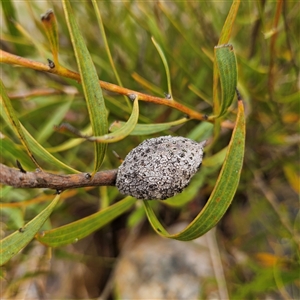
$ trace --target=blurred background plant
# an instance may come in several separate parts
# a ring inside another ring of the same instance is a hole
[[[230,40],[236,52],[239,72],[238,87],[243,95],[247,118],[246,150],[241,180],[232,205],[215,232],[221,254],[230,299],[263,299],[269,297],[276,299],[300,299],[299,288],[299,125],[299,3],[291,1],[241,1]],[[168,61],[172,86],[172,96],[185,105],[208,115],[212,115],[213,52],[231,5],[231,1],[217,2],[204,1],[184,2],[120,2],[106,1],[99,4],[110,52],[123,86],[131,89],[160,97],[169,92],[164,66],[151,37],[160,45]],[[111,281],[109,277],[129,238],[145,235],[152,232],[141,204],[136,202],[135,207],[101,229],[75,244],[50,250],[35,241],[1,269],[3,296],[17,297],[25,283],[34,281],[40,293],[55,293],[57,298],[97,298]],[[93,147],[87,142],[69,144],[66,136],[53,130],[54,126],[66,121],[81,130],[88,128],[89,118],[81,87],[76,81],[26,68],[15,68],[11,65],[1,64],[1,77],[20,121],[36,140],[58,158],[74,169],[89,172],[93,170]],[[2,1],[1,47],[4,51],[45,63],[51,57],[50,48],[39,18],[50,6],[57,17],[60,47],[59,54],[60,62],[71,70],[78,70],[62,6],[58,1],[26,2]],[[50,219],[44,224],[44,229],[54,228],[90,215],[122,198],[114,186],[66,191]],[[39,213],[54,196],[46,190],[25,190],[1,186],[1,238],[21,227]],[[103,36],[99,31],[93,6],[89,1],[71,2],[100,80],[119,84],[107,56]],[[223,158],[220,163],[212,163],[200,189],[196,190],[189,201],[182,201],[176,206],[155,203],[154,208],[164,225],[169,226],[181,221],[191,222],[205,204],[214,186]],[[2,145],[1,162],[13,167],[17,156],[22,156],[22,166],[30,171],[35,167],[18,145],[17,139],[1,120]],[[181,112],[162,105],[141,102],[139,123],[164,123],[185,117]],[[149,135],[132,135],[116,143],[110,144],[101,169],[115,169],[120,163],[112,151],[123,157]],[[154,135],[174,134],[197,139],[210,138],[214,126],[191,119],[186,123]],[[116,120],[127,121],[132,110],[123,96],[104,92],[109,124]],[[235,116],[234,109],[221,129],[220,136],[209,150],[209,156],[218,153],[229,143]],[[58,271],[67,273],[65,288],[55,289],[53,276],[57,276]],[[41,166],[47,170],[53,170],[44,160]],[[55,269],[48,265],[50,255]],[[45,285],[45,277],[51,289]]]

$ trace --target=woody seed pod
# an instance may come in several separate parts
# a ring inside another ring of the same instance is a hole
[[[205,142],[198,143],[187,138],[181,137],[164,136],[156,138],[147,139],[129,153],[121,165],[118,169],[116,181],[116,185],[120,192],[125,195],[129,195],[144,200],[157,199],[164,200],[182,192],[185,187],[187,187],[192,177],[199,169],[202,161],[203,153],[203,149]]]

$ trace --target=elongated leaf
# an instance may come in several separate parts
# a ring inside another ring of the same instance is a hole
[[[105,47],[106,51],[109,61],[111,67],[114,73],[116,79],[119,86],[123,87],[122,81],[121,80],[114,63],[109,46],[106,35],[105,30],[102,19],[101,14],[99,7],[99,1],[93,0],[92,1],[92,2],[97,20],[97,21],[102,37]],[[131,105],[129,99],[124,95],[125,100],[129,108],[131,108]]]
[[[52,212],[54,208],[59,200],[60,196],[58,194],[51,203],[39,214],[22,228],[0,241],[0,265],[3,265],[21,250],[33,239],[35,235],[40,229]]]
[[[218,44],[218,46],[224,45],[228,43],[230,39],[231,33],[235,19],[236,17],[240,2],[240,0],[234,0],[232,4],[222,29]],[[219,98],[218,91],[218,87],[219,73],[218,69],[219,67],[217,63],[216,54],[214,59],[213,78],[213,95],[214,111],[214,115],[217,116],[221,116],[222,114],[220,111],[220,106],[223,106],[222,105]]]
[[[63,0],[63,5],[67,23],[80,73],[84,93],[87,105],[94,136],[101,136],[107,133],[108,129],[106,109],[101,89],[99,83],[97,73],[79,28],[74,16],[69,0]],[[98,171],[103,161],[105,154],[107,145],[104,143],[95,143],[95,159],[94,172]]]
[[[17,16],[16,11],[14,6],[13,1],[9,0],[5,1],[1,1],[1,3],[3,14],[3,18],[2,23],[5,20],[6,25],[9,32],[12,36],[19,36],[19,32],[15,27],[14,22],[11,21],[13,20],[17,20]]]
[[[27,130],[23,127],[22,123],[17,120],[21,131],[25,138],[27,144],[26,144],[31,154],[33,152],[35,156],[41,158],[48,163],[58,168],[58,169],[62,169],[68,172],[74,173],[78,173],[80,172],[68,166],[56,158],[52,155],[33,138]],[[10,103],[10,100],[7,95],[3,87],[1,80],[0,79],[1,90],[0,113],[1,116],[9,127],[14,131],[17,131],[13,124],[10,120],[11,120],[8,114],[9,112],[5,108],[4,99],[6,103]],[[14,112],[11,106],[10,112]],[[18,159],[18,157],[15,158]]]
[[[210,123],[206,122],[201,122],[203,123],[200,123],[192,129],[189,133],[187,137],[190,139],[197,141],[200,141],[208,139],[212,134],[214,125]]]
[[[136,199],[131,197],[127,197],[122,200],[96,213],[84,218],[61,227],[41,233],[36,235],[36,239],[47,246],[56,247],[62,246],[76,242],[81,239],[87,236],[96,230],[102,227],[110,222],[126,211],[135,203]]]
[[[225,114],[227,110],[232,103],[234,98],[237,85],[237,67],[235,54],[232,45],[225,44],[227,45],[223,45],[215,47],[215,56],[221,83],[221,87],[222,99],[219,112],[219,117]]]
[[[97,137],[98,136],[89,137],[88,140],[100,142],[99,143],[107,142],[105,143],[113,143],[119,141],[123,139],[131,133],[135,127],[137,123],[139,115],[139,109],[138,96],[136,96],[133,107],[131,115],[127,122],[120,128],[112,133]]]
[[[216,225],[223,216],[231,203],[238,186],[243,163],[245,140],[245,122],[244,109],[242,101],[238,101],[238,114],[235,127],[228,148],[226,158],[213,191],[207,203],[203,209],[193,221],[181,232],[170,235],[161,224],[155,215],[151,207],[150,201],[143,201],[146,210],[147,216],[154,230],[159,234],[165,237],[185,241],[192,240],[204,234]]]
[[[198,96],[204,100],[204,101],[210,105],[212,105],[212,102],[210,98],[196,87],[195,85],[191,84],[187,87],[192,91]]]
[[[52,134],[53,132],[53,127],[57,124],[61,123],[63,119],[70,107],[72,103],[72,101],[68,101],[65,103],[61,103],[53,113],[50,118],[47,118],[47,120],[44,120],[44,124],[41,127],[36,138],[41,144],[44,144]]]
[[[167,130],[173,127],[184,123],[190,120],[186,118],[183,118],[178,120],[170,122],[154,124],[136,124],[135,128],[133,130],[130,134],[131,135],[148,135]],[[126,124],[124,122],[116,121],[109,127],[110,131],[114,132]]]
[[[1,1],[0,4],[2,8],[1,15],[1,28],[4,28],[4,22],[5,24],[7,29],[12,38],[17,41],[19,41],[14,44],[14,52],[18,53],[20,55],[25,55],[25,53],[28,53],[28,48],[25,46],[18,43],[22,38],[20,33],[18,29],[16,28],[15,21],[18,21],[18,16],[17,12],[15,8],[16,4],[13,0],[7,0],[5,1]],[[2,36],[5,30],[1,30]]]
[[[202,61],[208,65],[209,65],[209,60],[205,54],[203,52],[199,46],[199,45],[198,41],[193,38],[194,36],[188,33],[185,26],[183,24],[170,9],[166,2],[160,1],[162,2],[158,2],[158,6],[166,16],[171,23],[174,27],[179,32],[183,39],[187,42],[189,51],[193,51],[198,54]],[[177,59],[178,61],[178,58],[174,58]]]
[[[53,153],[65,151],[69,149],[73,148],[78,145],[85,141],[85,139],[81,138],[75,138],[77,139],[72,139],[65,142],[57,146],[51,147],[46,149],[51,153]]]
[[[138,96],[134,95],[135,98],[133,107],[132,112],[130,117],[126,123],[123,122],[122,126],[121,126],[112,132],[114,133],[107,134],[102,136],[86,136],[88,135],[82,133],[68,123],[65,123],[57,127],[57,131],[62,133],[66,133],[76,137],[82,138],[89,141],[95,141],[100,143],[102,142],[109,143],[113,143],[125,138],[127,136],[133,131],[137,123],[139,115],[139,111]]]
[[[238,10],[240,4],[240,0],[234,0],[231,6],[230,10],[228,14],[225,22],[223,26],[219,40],[218,45],[226,44],[228,43],[230,39],[231,33],[233,26]]]
[[[7,137],[3,135],[0,139],[0,151],[2,159],[4,158],[12,162],[16,161],[16,159],[20,162],[22,166],[26,169],[32,168],[32,163],[28,156],[17,144]]]
[[[41,16],[41,20],[47,37],[50,44],[51,51],[52,53],[54,62],[56,67],[58,66],[58,54],[59,48],[58,35],[58,31],[57,26],[56,17],[53,11],[50,8],[45,14]]]
[[[79,173],[79,171],[65,164],[61,161],[59,160],[51,154],[39,143],[35,140],[25,128],[21,125],[25,135],[26,135],[27,140],[30,147],[36,156],[42,158],[43,160],[59,169],[63,170],[67,172],[75,173]]]
[[[5,90],[3,83],[0,78],[0,87],[1,107],[1,112],[2,116],[5,112],[6,116],[6,119],[18,136],[21,142],[25,148],[29,156],[36,166],[40,168],[40,167],[33,155],[33,154],[29,146],[25,135],[18,119]]]
[[[204,158],[203,162],[202,162],[204,166],[208,167],[221,166],[224,161],[226,157],[227,150],[227,146],[220,151],[212,156],[205,158]]]
[[[164,90],[156,85],[147,80],[143,77],[137,73],[135,72],[131,74],[132,78],[142,86],[146,89],[153,93],[154,93],[161,96],[164,92]]]
[[[154,37],[151,37],[152,41],[158,52],[163,62],[164,67],[166,72],[167,81],[168,89],[168,94],[171,100],[173,98],[172,95],[171,81],[170,72],[168,65],[167,60],[162,49],[159,44],[155,41]]]

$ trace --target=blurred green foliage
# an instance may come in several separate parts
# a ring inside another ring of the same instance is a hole
[[[245,161],[239,188],[232,205],[219,226],[217,234],[220,246],[227,253],[225,270],[230,299],[262,299],[270,295],[277,299],[299,299],[299,144],[299,30],[300,26],[299,3],[294,1],[262,1],[242,1],[237,16],[230,41],[233,45],[237,55],[238,69],[238,87],[243,96],[247,115],[247,132]],[[152,42],[151,37],[160,45],[168,61],[172,86],[172,97],[199,112],[212,115],[213,49],[217,42],[232,1],[214,2],[209,1],[155,2],[126,1],[122,2],[106,1],[99,3],[105,31],[112,57],[123,86],[138,91],[163,97],[168,90],[168,84],[161,58]],[[53,149],[53,155],[75,169],[88,172],[93,170],[94,155],[92,145],[87,142],[72,144],[64,151],[55,151],[55,147],[68,142],[67,137],[53,130],[53,126],[66,121],[82,131],[90,125],[86,106],[80,85],[72,80],[24,68],[15,68],[10,65],[1,64],[1,77],[20,121],[36,140],[49,150]],[[21,2],[5,1],[1,3],[4,25],[1,29],[1,48],[8,52],[46,63],[52,55],[39,18],[50,7],[54,10],[58,23],[60,49],[59,60],[62,65],[72,70],[78,70],[61,2],[48,0],[43,2],[33,1]],[[66,224],[91,214],[121,198],[118,191],[112,187],[89,190],[81,189],[65,197],[53,216],[45,225],[45,229]],[[116,83],[115,75],[109,62],[92,4],[88,1],[71,2],[100,80]],[[1,216],[2,235],[7,235],[33,218],[45,204],[38,203],[52,199],[39,190],[17,190],[3,186],[0,193],[2,203],[32,201],[33,204],[3,210]],[[193,201],[183,206],[174,214],[174,209],[167,206],[154,207],[166,223],[172,224],[181,216],[188,221],[192,220],[204,204],[214,186],[218,170],[214,167],[206,176],[202,189],[193,194]],[[1,162],[9,166],[14,166],[16,156],[20,158],[24,167],[32,170],[34,166],[24,155],[17,139],[1,119],[2,147],[9,150],[1,152]],[[163,106],[141,102],[139,123],[158,123],[174,121],[183,117],[182,112]],[[134,147],[148,136],[130,136],[123,140],[109,145],[102,169],[112,169],[120,165],[112,150],[123,157]],[[116,120],[127,121],[131,112],[123,96],[104,92],[109,124]],[[102,241],[107,244],[101,255],[118,252],[113,246],[113,238],[121,241],[120,234],[127,226],[126,219],[120,219],[118,224],[112,224],[101,231]],[[196,139],[204,136],[198,121],[192,120],[171,130],[177,135],[192,136]],[[227,145],[232,131],[223,127],[219,136],[207,156],[217,153]],[[128,215],[130,226],[134,226],[146,217],[138,208]],[[9,272],[27,256],[25,252],[7,265],[7,281],[13,280]],[[45,161],[38,161],[44,169],[56,171]],[[226,120],[235,121],[235,108],[226,116]],[[199,92],[197,96],[190,86],[196,87]]]

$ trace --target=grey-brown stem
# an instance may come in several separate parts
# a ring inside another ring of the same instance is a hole
[[[23,170],[7,167],[6,165],[0,164],[0,183],[18,188],[45,188],[54,189],[60,191],[68,189],[75,188],[95,186],[114,186],[116,181],[117,169],[102,171],[98,172],[92,177],[87,173],[72,174],[64,175],[53,174],[39,170],[32,172],[26,172],[25,174]]]

